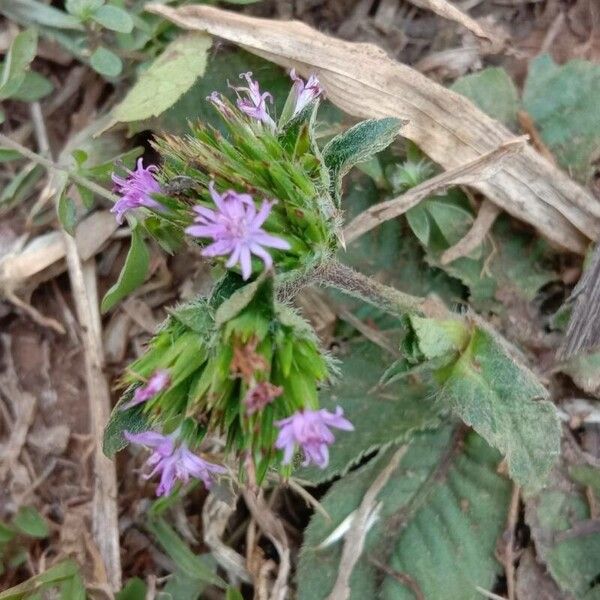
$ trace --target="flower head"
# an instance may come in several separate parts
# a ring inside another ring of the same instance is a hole
[[[111,210],[116,216],[118,223],[123,223],[125,212],[141,207],[146,207],[161,210],[162,206],[158,202],[151,198],[150,194],[155,193],[160,193],[161,189],[159,184],[155,179],[154,174],[158,169],[155,165],[151,165],[146,168],[143,165],[143,159],[139,157],[135,171],[127,170],[129,175],[125,179],[112,173],[112,179],[115,185],[113,190],[122,196],[114,205]]]
[[[270,214],[274,202],[264,201],[257,213],[252,197],[248,194],[240,194],[231,189],[221,195],[217,192],[212,181],[209,190],[218,210],[213,210],[199,206],[193,207],[196,213],[195,224],[185,230],[190,236],[212,238],[213,242],[202,251],[203,256],[210,257],[229,255],[225,267],[232,268],[236,263],[240,265],[243,279],[247,280],[252,273],[251,258],[252,254],[262,259],[266,269],[270,268],[273,262],[271,256],[265,247],[287,250],[291,248],[287,241],[269,234],[261,227]]]
[[[315,75],[310,75],[309,79],[305,82],[296,74],[295,69],[292,69],[290,73],[291,78],[294,82],[293,87],[295,95],[295,104],[293,113],[293,117],[300,112],[311,102],[321,95],[323,90],[318,79]]]
[[[213,474],[221,474],[227,472],[224,467],[209,462],[201,458],[190,451],[185,443],[175,444],[174,436],[168,436],[152,431],[135,434],[125,432],[125,438],[130,442],[143,445],[153,451],[146,463],[152,470],[145,476],[146,480],[160,473],[160,481],[156,491],[157,496],[169,495],[177,480],[187,484],[190,478],[202,479],[206,488],[210,488],[213,480]]]
[[[159,369],[151,376],[146,384],[137,388],[132,399],[121,406],[121,410],[125,410],[144,402],[154,397],[164,390],[170,383],[170,376],[168,371],[163,369]]]
[[[280,430],[275,446],[284,451],[283,463],[287,465],[291,462],[296,445],[301,448],[305,456],[303,467],[313,462],[322,469],[327,466],[329,459],[329,447],[335,439],[329,427],[350,431],[354,429],[353,425],[343,416],[343,410],[338,406],[334,414],[325,409],[300,411],[290,417],[276,422]]]
[[[266,104],[267,98],[272,104],[273,98],[269,92],[265,92],[261,94],[258,82],[252,79],[252,72],[249,72],[240,74],[240,78],[245,78],[249,87],[231,87],[238,93],[237,106],[240,110],[249,116],[274,128],[275,128],[275,123],[267,111]],[[247,97],[241,97],[238,92],[243,94]]]
[[[283,388],[266,381],[257,384],[250,389],[244,398],[244,402],[246,406],[247,413],[250,415],[261,410],[275,399],[283,393]]]

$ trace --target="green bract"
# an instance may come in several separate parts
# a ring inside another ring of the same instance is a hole
[[[262,278],[239,289],[223,300],[232,287],[239,283],[237,276],[230,276],[218,286],[210,300],[198,300],[175,310],[151,342],[146,353],[131,365],[121,381],[127,388],[108,425],[105,440],[105,450],[109,453],[125,445],[121,437],[123,432],[150,429],[167,432],[178,430],[182,439],[192,446],[197,446],[208,431],[225,437],[227,449],[236,454],[250,452],[257,468],[259,482],[271,464],[278,465],[280,457],[274,447],[277,434],[276,421],[287,417],[299,410],[319,408],[317,388],[334,369],[331,361],[322,351],[310,326],[290,308],[274,301],[272,278]],[[167,370],[170,376],[170,386],[145,403],[122,411],[121,407],[132,398],[135,390],[157,370]],[[260,410],[252,412],[247,402],[248,393],[257,385],[265,382],[277,388],[277,395]]]

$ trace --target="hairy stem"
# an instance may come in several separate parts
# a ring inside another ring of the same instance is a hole
[[[410,295],[383,284],[353,269],[334,260],[325,264],[317,269],[315,273],[315,282],[334,287],[347,294],[365,301],[395,316],[400,316],[411,313],[429,317],[448,316],[448,310],[440,301],[433,298],[426,298]]]
[[[60,165],[34,152],[5,135],[0,134],[0,146],[12,149],[18,152],[23,156],[44,167],[51,171],[61,171],[67,174],[74,182],[107,199],[113,202],[117,200],[117,197],[103,187],[63,166]]]

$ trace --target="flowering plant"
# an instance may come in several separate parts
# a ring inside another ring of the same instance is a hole
[[[199,477],[207,485],[226,468],[196,454],[208,434],[225,439],[225,452],[240,459],[239,476],[260,483],[271,467],[289,476],[296,456],[323,469],[328,464],[328,448],[335,440],[331,428],[346,431],[354,429],[339,406],[335,413],[319,408],[318,389],[336,375],[336,364],[322,349],[312,328],[285,301],[308,273],[315,273],[329,261],[342,241],[338,197],[339,179],[354,161],[388,143],[398,130],[399,121],[390,119],[375,123],[374,135],[334,139],[321,151],[315,131],[317,110],[323,90],[314,74],[305,82],[292,70],[293,86],[281,115],[276,122],[267,105],[273,100],[247,72],[240,76],[248,85],[233,87],[235,103],[216,91],[207,98],[221,117],[227,134],[203,124],[194,124],[185,138],[166,135],[153,142],[163,161],[161,166],[139,164],[124,177],[112,175],[119,198],[112,210],[120,221],[127,217],[172,251],[185,239],[202,246],[201,254],[212,261],[221,277],[210,296],[175,309],[139,359],[121,377],[125,392],[107,428],[107,448],[110,453],[129,442],[151,448],[149,476],[161,475],[157,495],[171,493],[176,483]]]

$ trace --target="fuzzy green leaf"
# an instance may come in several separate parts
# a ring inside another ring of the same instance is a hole
[[[553,471],[549,485],[537,495],[526,497],[525,519],[531,530],[531,534],[539,557],[546,565],[551,575],[563,590],[571,594],[578,600],[597,600],[600,596],[600,582],[598,578],[600,571],[600,533],[592,527],[587,531],[583,525],[592,523],[588,501],[583,488],[574,485],[567,475],[564,465]]]
[[[134,291],[144,282],[148,269],[150,254],[139,228],[135,227],[131,233],[131,245],[125,263],[117,281],[107,292],[102,301],[101,308],[102,312],[106,312],[116,305],[120,300]]]
[[[369,342],[360,342],[352,345],[351,352],[348,357],[341,357],[342,365],[339,380],[330,387],[321,390],[319,397],[321,406],[332,411],[339,405],[343,408],[345,415],[355,426],[354,432],[340,432],[330,450],[329,466],[322,470],[313,466],[297,469],[295,475],[316,485],[345,473],[364,456],[397,441],[405,439],[416,431],[438,425],[439,406],[431,399],[431,390],[424,385],[412,384],[407,380],[387,387],[377,387],[389,359],[380,348]]]
[[[489,67],[478,72],[461,77],[451,86],[452,90],[465,96],[487,114],[512,128],[517,126],[517,113],[519,109],[519,101],[518,92],[511,78],[503,68],[497,67]]]
[[[499,341],[488,331],[477,327],[463,353],[454,364],[441,370],[445,379],[440,392],[440,399],[449,405],[464,422],[471,426],[493,446],[499,449],[506,458],[510,474],[517,483],[529,489],[540,489],[559,454],[561,430],[555,407],[549,402],[540,400],[548,394],[532,372],[517,363]]]
[[[192,33],[179,37],[169,45],[155,61],[140,77],[121,103],[114,108],[112,115],[114,120],[128,122],[146,119],[160,114],[174,104],[194,83],[199,76],[203,75],[206,67],[207,54],[212,42],[211,38],[205,34],[199,33]]]
[[[460,432],[453,436],[449,427],[437,431],[415,434],[397,469],[377,498],[381,505],[379,518],[367,535],[364,550],[350,578],[350,600],[373,598],[413,600],[413,593],[391,577],[386,576],[372,564],[371,558],[410,576],[417,583],[425,598],[443,598],[447,600],[479,600],[480,596],[474,587],[491,588],[501,568],[494,556],[496,541],[503,530],[510,483],[496,472],[500,456],[475,434],[470,432],[462,446]],[[316,512],[306,531],[298,568],[298,600],[320,600],[328,596],[336,579],[343,540],[324,548],[318,547],[359,505],[374,480],[388,464],[397,447],[393,447],[334,484],[320,502],[331,517],[331,522]]]
[[[394,118],[384,118],[386,119],[364,121],[358,124],[332,139],[324,148],[322,154],[326,165],[330,172],[330,176],[336,200],[339,204],[341,197],[341,181],[344,175],[355,165],[368,159],[376,153],[390,145],[406,121]]]
[[[133,20],[127,11],[116,6],[108,5],[102,5],[92,15],[93,20],[107,29],[127,34],[131,32],[133,28]]]
[[[108,422],[104,429],[103,444],[103,453],[109,458],[113,458],[116,453],[126,447],[129,444],[122,434],[126,431],[133,433],[137,433],[145,431],[149,429],[150,425],[147,418],[144,414],[143,407],[139,406],[134,407],[128,410],[121,410],[120,405],[126,401],[127,395],[114,408],[111,414]]]
[[[573,60],[563,65],[557,65],[549,55],[542,55],[531,62],[523,93],[523,106],[534,120],[544,141],[556,156],[562,167],[582,181],[587,181],[592,172],[592,162],[597,158],[597,150],[600,139],[600,105],[597,100],[600,95],[600,65],[584,60]]]

